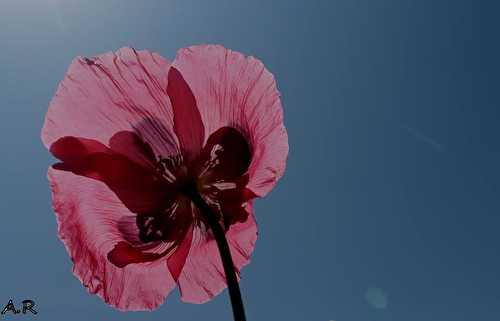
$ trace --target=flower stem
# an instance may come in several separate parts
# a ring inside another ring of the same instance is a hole
[[[229,246],[225,236],[225,232],[218,219],[216,214],[211,209],[198,192],[193,192],[190,196],[192,200],[203,214],[207,221],[210,228],[211,229],[217,244],[225,272],[231,302],[233,311],[234,321],[246,321],[244,310],[244,307],[238,282]]]

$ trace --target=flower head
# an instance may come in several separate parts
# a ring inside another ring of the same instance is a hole
[[[204,303],[227,287],[222,265],[213,236],[204,217],[192,200],[193,193],[200,195],[213,211],[226,234],[235,266],[238,270],[248,263],[258,234],[251,204],[254,198],[266,195],[283,173],[288,151],[287,134],[283,124],[282,107],[273,77],[258,60],[218,46],[206,45],[181,49],[173,63],[154,53],[126,48],[92,58],[75,58],[50,105],[42,132],[42,139],[45,145],[60,162],[50,167],[48,173],[58,225],[59,235],[74,263],[73,272],[87,288],[110,304],[122,310],[144,310],[158,307],[172,289],[179,285],[183,302]]]

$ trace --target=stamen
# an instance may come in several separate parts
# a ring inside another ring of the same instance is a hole
[[[224,149],[221,145],[217,144],[212,149],[210,153],[210,160],[205,163],[203,169],[199,175],[201,176],[205,174],[208,170],[212,169],[220,163],[219,156],[219,152],[223,152],[225,150]]]
[[[217,191],[213,191],[211,192],[205,192],[202,196],[206,203],[217,208],[218,211],[221,211],[222,209],[218,201],[217,195]]]
[[[174,203],[163,212],[168,213],[170,212],[170,216],[171,218],[175,218],[177,213],[176,213],[179,206],[180,205],[176,202]]]
[[[153,217],[148,217],[145,219],[144,226],[150,226],[152,222],[154,219]]]
[[[214,146],[211,151],[211,156],[210,154],[211,160],[212,160],[218,157],[217,152],[223,152],[224,150],[224,149],[221,145],[217,144],[215,145]]]
[[[236,183],[232,182],[216,181],[218,182],[213,183],[212,185],[216,187],[217,189],[222,190],[233,189],[237,187]]]
[[[182,155],[177,155],[171,156],[167,158],[164,158],[160,155],[158,158],[157,167],[157,171],[167,182],[171,183],[175,182],[178,178],[174,174],[178,168],[182,165]]]

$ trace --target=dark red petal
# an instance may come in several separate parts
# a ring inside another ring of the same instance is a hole
[[[255,193],[247,188],[246,186],[249,180],[248,175],[245,175],[233,181],[236,185],[235,188],[220,190],[217,193],[217,198],[223,217],[224,225],[226,230],[233,224],[246,221],[248,215],[244,204],[256,197]]]
[[[219,203],[221,207],[221,211],[223,216],[224,226],[226,230],[233,224],[245,222],[248,214],[244,206],[246,201],[242,199],[248,198],[242,195],[244,194],[253,195],[247,199],[256,198],[255,194],[248,189],[244,188],[243,190],[236,190],[224,191],[219,194]],[[234,198],[230,194],[235,194],[239,195]]]
[[[174,115],[174,130],[179,140],[180,146],[184,156],[188,162],[196,158],[200,151],[204,140],[204,127],[195,99],[191,90],[178,70],[174,68],[170,68],[168,75],[168,79],[167,92],[171,102]]]
[[[128,131],[120,131],[112,136],[109,142],[110,149],[114,152],[125,156],[129,159],[145,167],[151,168],[155,166],[156,162],[156,157],[150,145],[144,142],[136,133]]]
[[[149,253],[143,252],[133,247],[126,242],[122,241],[115,245],[112,251],[109,252],[107,256],[108,260],[116,266],[122,268],[129,264],[134,263],[139,263],[150,262],[155,260],[161,257],[162,255],[158,253]]]
[[[182,270],[184,266],[191,246],[193,235],[193,225],[191,224],[189,229],[173,254],[167,258],[167,265],[170,272],[174,280],[177,281]]]
[[[205,177],[207,181],[211,182],[220,180],[231,181],[241,176],[247,171],[251,161],[251,152],[250,147],[245,137],[236,129],[229,127],[222,127],[210,135],[197,163],[197,171],[201,176]],[[204,174],[203,172],[211,160],[218,162]]]
[[[162,207],[163,203],[166,199],[165,194],[167,192],[162,181],[157,179],[154,172],[130,160],[126,157],[120,154],[115,153],[110,149],[96,141],[74,137],[64,137],[53,143],[50,150],[53,154],[64,162],[53,165],[55,169],[69,171],[77,175],[83,176],[98,180],[106,184],[118,197],[131,212],[136,213],[152,212]]]
[[[58,140],[50,146],[50,151],[53,156],[64,162],[75,161],[84,158],[90,154],[97,153],[110,153],[109,149],[101,143],[95,140],[68,136],[69,137],[63,137]]]

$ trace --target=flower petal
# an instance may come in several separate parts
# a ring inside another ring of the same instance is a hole
[[[122,131],[131,131],[136,133],[153,148],[156,155],[166,156],[179,153],[176,138],[173,131],[173,114],[166,91],[169,62],[157,54],[146,51],[136,51],[130,48],[123,48],[114,53],[106,53],[91,59],[80,57],[74,59],[50,104],[42,131],[42,139],[47,149],[60,138],[66,136],[85,137],[106,144],[115,133]]]
[[[163,207],[166,200],[168,191],[165,187],[164,183],[156,178],[155,173],[153,169],[144,167],[132,161],[121,154],[115,152],[97,141],[93,140],[75,137],[63,137],[52,144],[50,149],[54,156],[63,161],[62,163],[55,164],[54,168],[98,180],[104,183],[112,190],[131,212],[139,214],[142,213],[155,212]],[[129,149],[133,150],[133,146]]]
[[[120,131],[113,135],[110,139],[109,143],[110,149],[114,152],[125,156],[132,161],[146,168],[155,169],[156,165],[156,157],[151,146],[143,141],[136,133],[127,131]]]
[[[227,287],[226,279],[217,245],[210,232],[205,231],[198,226],[194,230],[193,240],[190,251],[185,264],[178,280],[182,301],[193,303],[203,303],[209,300],[218,294]],[[226,237],[229,244],[234,264],[239,278],[239,271],[250,262],[250,257],[255,245],[257,234],[257,227],[253,213],[253,208],[250,201],[246,208],[248,214],[245,222],[232,224],[226,233]]]
[[[187,162],[195,159],[201,150],[204,139],[204,127],[197,106],[196,101],[191,90],[183,78],[179,71],[171,67],[168,76],[168,81],[167,92],[171,101],[174,115],[174,130],[178,138],[182,152]]]
[[[255,198],[255,194],[250,190],[246,188],[248,181],[248,175],[244,175],[235,181],[235,186],[234,188],[219,190],[217,193],[218,204],[220,205],[220,212],[222,213],[224,225],[227,231],[229,226],[237,222],[244,222],[247,218],[248,214],[245,208],[245,204],[249,201]]]
[[[74,263],[73,272],[78,279],[88,288],[89,292],[96,294],[109,304],[121,310],[151,310],[157,308],[176,284],[167,268],[164,260],[158,260],[153,262],[130,264],[121,269],[108,260],[107,256],[117,244],[125,240],[120,231],[118,221],[132,215],[117,197],[101,182],[50,168],[48,172],[48,177],[52,188],[53,204],[58,223],[59,236],[64,243],[71,258]]]
[[[182,270],[184,266],[192,243],[193,231],[193,225],[191,224],[189,229],[177,249],[172,255],[168,257],[167,261],[167,265],[170,272],[174,280],[177,281]]]
[[[280,97],[273,76],[260,61],[252,57],[246,57],[239,53],[214,45],[203,45],[186,48],[179,51],[172,65],[179,70],[194,94],[205,129],[205,138],[220,128],[227,126],[235,128],[247,136],[252,149],[252,160],[249,170],[250,177],[249,188],[259,196],[263,196],[269,192],[284,172],[288,149],[287,133],[283,124],[283,115]]]
[[[244,136],[236,129],[229,127],[221,127],[210,135],[197,162],[198,170],[197,176],[202,176],[209,183],[216,181],[233,181],[245,173],[248,169],[251,159],[251,154],[250,147]]]
[[[154,261],[163,256],[159,253],[154,253],[144,252],[139,249],[132,246],[128,243],[123,241],[116,244],[114,248],[108,253],[107,257],[109,261],[119,268],[123,268],[129,264],[136,263],[141,263]]]

